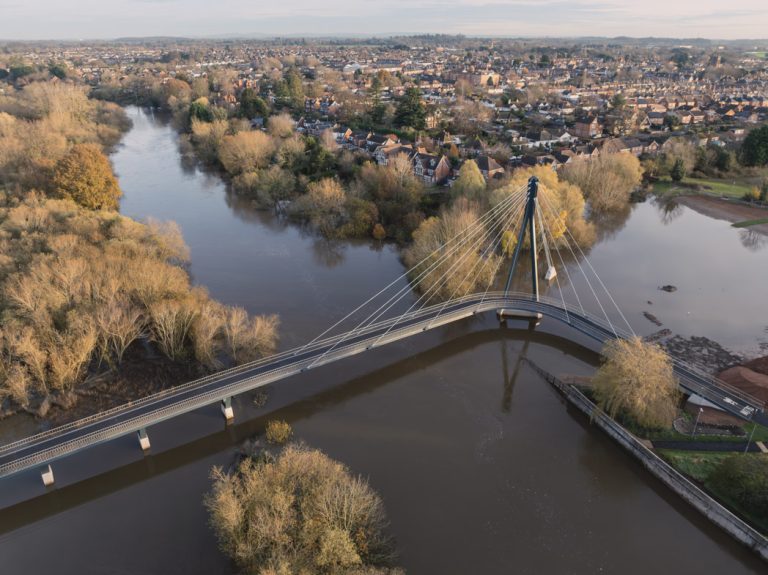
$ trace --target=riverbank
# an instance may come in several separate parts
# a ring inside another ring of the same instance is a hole
[[[729,510],[659,456],[642,441],[603,412],[584,394],[576,387],[565,383],[533,362],[528,360],[529,365],[540,375],[560,392],[567,402],[588,417],[591,423],[596,425],[641,463],[649,472],[715,524],[737,540],[758,554],[763,560],[768,561],[768,538]]]
[[[715,219],[727,221],[733,223],[762,219],[768,217],[768,209],[749,205],[738,201],[728,200],[702,195],[683,195],[674,199],[679,203],[696,211],[701,214]],[[768,222],[750,226],[746,229],[768,235]]]

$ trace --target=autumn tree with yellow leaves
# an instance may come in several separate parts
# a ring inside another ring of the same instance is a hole
[[[648,343],[637,337],[626,340],[618,339],[607,342],[602,352],[604,361],[593,379],[594,391],[599,407],[612,417],[619,415],[628,416],[642,428],[667,428],[671,426],[677,411],[679,396],[678,386],[673,371],[672,361],[665,351],[656,344]]]
[[[84,208],[95,210],[114,210],[118,208],[121,191],[108,159],[97,144],[77,144],[56,164],[53,180],[54,193],[60,197],[70,199]]]

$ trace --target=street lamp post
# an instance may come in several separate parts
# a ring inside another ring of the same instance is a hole
[[[748,451],[749,446],[752,440],[755,430],[757,426],[756,424],[753,424],[752,431],[751,430],[750,436],[745,447],[744,453],[745,455]]]
[[[699,419],[700,416],[703,411],[703,407],[700,407],[697,414],[693,431],[692,436],[693,437],[695,437],[696,432]]]

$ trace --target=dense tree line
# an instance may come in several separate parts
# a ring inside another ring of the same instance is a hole
[[[405,153],[392,158],[387,166],[380,166],[348,151],[339,152],[333,134],[327,133],[318,138],[296,134],[291,116],[283,113],[269,116],[264,131],[252,129],[248,123],[238,118],[203,120],[196,116],[190,119],[190,133],[184,141],[189,152],[206,163],[221,168],[231,179],[235,191],[251,198],[263,207],[276,208],[291,205],[286,209],[289,216],[307,224],[326,238],[371,237],[376,229],[377,235],[408,241],[411,233],[423,219],[422,199],[424,195],[424,186],[413,174],[411,163]]]
[[[271,352],[275,348],[278,321],[275,316],[250,317],[243,309],[224,306],[210,299],[204,289],[192,287],[185,268],[187,249],[175,224],[141,224],[116,213],[121,192],[103,148],[114,145],[128,124],[122,110],[112,104],[89,100],[82,89],[66,84],[33,83],[0,99],[0,407],[23,408],[43,415],[52,398],[66,398],[67,405],[76,399],[79,386],[88,375],[109,370],[119,374],[129,348],[154,348],[170,360],[190,362],[206,371],[244,362]]]
[[[84,89],[69,84],[37,82],[30,84],[18,91],[11,90],[6,96],[0,96],[0,185],[17,186],[26,189],[34,188],[52,194],[56,193],[54,178],[57,167],[68,171],[66,164],[59,165],[75,144],[93,144],[91,148],[81,148],[80,158],[72,157],[69,163],[70,168],[81,160],[95,168],[91,173],[96,178],[106,178],[105,159],[101,150],[113,147],[131,124],[120,107],[114,104],[89,100]],[[104,182],[104,186],[111,187],[113,196],[116,192],[111,183]]]
[[[274,350],[277,322],[275,316],[249,318],[242,308],[227,308],[210,299],[204,289],[191,287],[188,274],[182,267],[188,251],[175,224],[140,224],[111,211],[88,211],[67,200],[55,200],[31,193],[22,198],[7,194],[0,198],[0,312],[2,319],[0,334],[0,396],[7,397],[22,407],[33,405],[53,393],[72,391],[90,371],[100,366],[118,370],[128,348],[140,339],[151,341],[169,360],[193,360],[210,370],[253,359]]]
[[[480,188],[471,163],[468,168],[461,178],[464,191],[472,190],[467,197],[461,195],[438,215],[427,219],[414,231],[412,244],[403,253],[405,263],[414,269],[411,277],[420,279],[418,287],[427,301],[449,299],[488,289],[495,279],[501,258],[510,256],[516,246],[522,205],[517,208],[517,220],[508,222],[498,245],[493,249],[497,232],[489,235],[490,241],[477,243],[473,241],[451,253],[447,259],[441,259],[444,253],[442,246],[450,239],[479,225],[483,213],[490,207],[497,206],[509,198],[510,193],[522,196],[531,176],[539,177],[539,194],[548,240],[553,247],[564,247],[566,240],[575,248],[575,243],[584,248],[590,246],[595,240],[594,226],[585,219],[585,201],[579,188],[559,178],[553,170],[542,166],[531,169],[517,171],[504,185],[489,191]],[[490,231],[496,220],[491,220],[481,224]],[[522,248],[529,251],[530,247],[527,237]]]

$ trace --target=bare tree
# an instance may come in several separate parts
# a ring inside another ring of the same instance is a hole
[[[566,165],[561,172],[564,179],[580,187],[591,208],[596,211],[613,211],[623,209],[628,203],[632,192],[640,185],[642,178],[642,168],[638,159],[633,154],[618,153],[614,154],[605,154],[589,160],[577,160]]]
[[[221,144],[219,152],[219,159],[227,172],[234,175],[250,171],[267,166],[271,157],[275,150],[274,142],[270,136],[260,131],[252,131],[248,132],[240,132],[234,135],[225,137]]]
[[[142,310],[124,301],[112,300],[98,309],[95,316],[99,352],[101,358],[117,365],[121,363],[124,355],[129,346],[144,333],[145,322]]]
[[[247,312],[242,307],[228,307],[224,314],[223,330],[227,352],[235,363],[244,363],[256,359],[274,351],[277,335],[277,328],[279,324],[278,317],[274,315],[268,316],[256,316],[249,319]]]
[[[179,301],[167,300],[151,306],[151,325],[152,337],[157,343],[163,353],[172,360],[180,360],[184,355],[188,336],[196,316],[196,312],[187,301]]]
[[[198,314],[192,327],[191,333],[195,358],[205,367],[212,370],[219,369],[222,365],[218,355],[222,348],[221,341],[223,335],[224,309],[222,305],[215,301],[205,300],[199,304]]]
[[[48,356],[51,386],[56,389],[69,389],[81,379],[84,370],[91,358],[97,343],[96,329],[92,321],[86,318],[77,318],[69,328],[63,333],[51,332],[51,336],[47,341],[50,350]]]
[[[323,147],[328,151],[335,152],[338,148],[338,144],[335,136],[333,130],[329,128],[323,131],[320,136],[320,142]]]
[[[267,128],[271,136],[278,138],[288,138],[294,133],[294,122],[290,115],[286,113],[282,114],[276,115],[270,117],[267,124]]]

